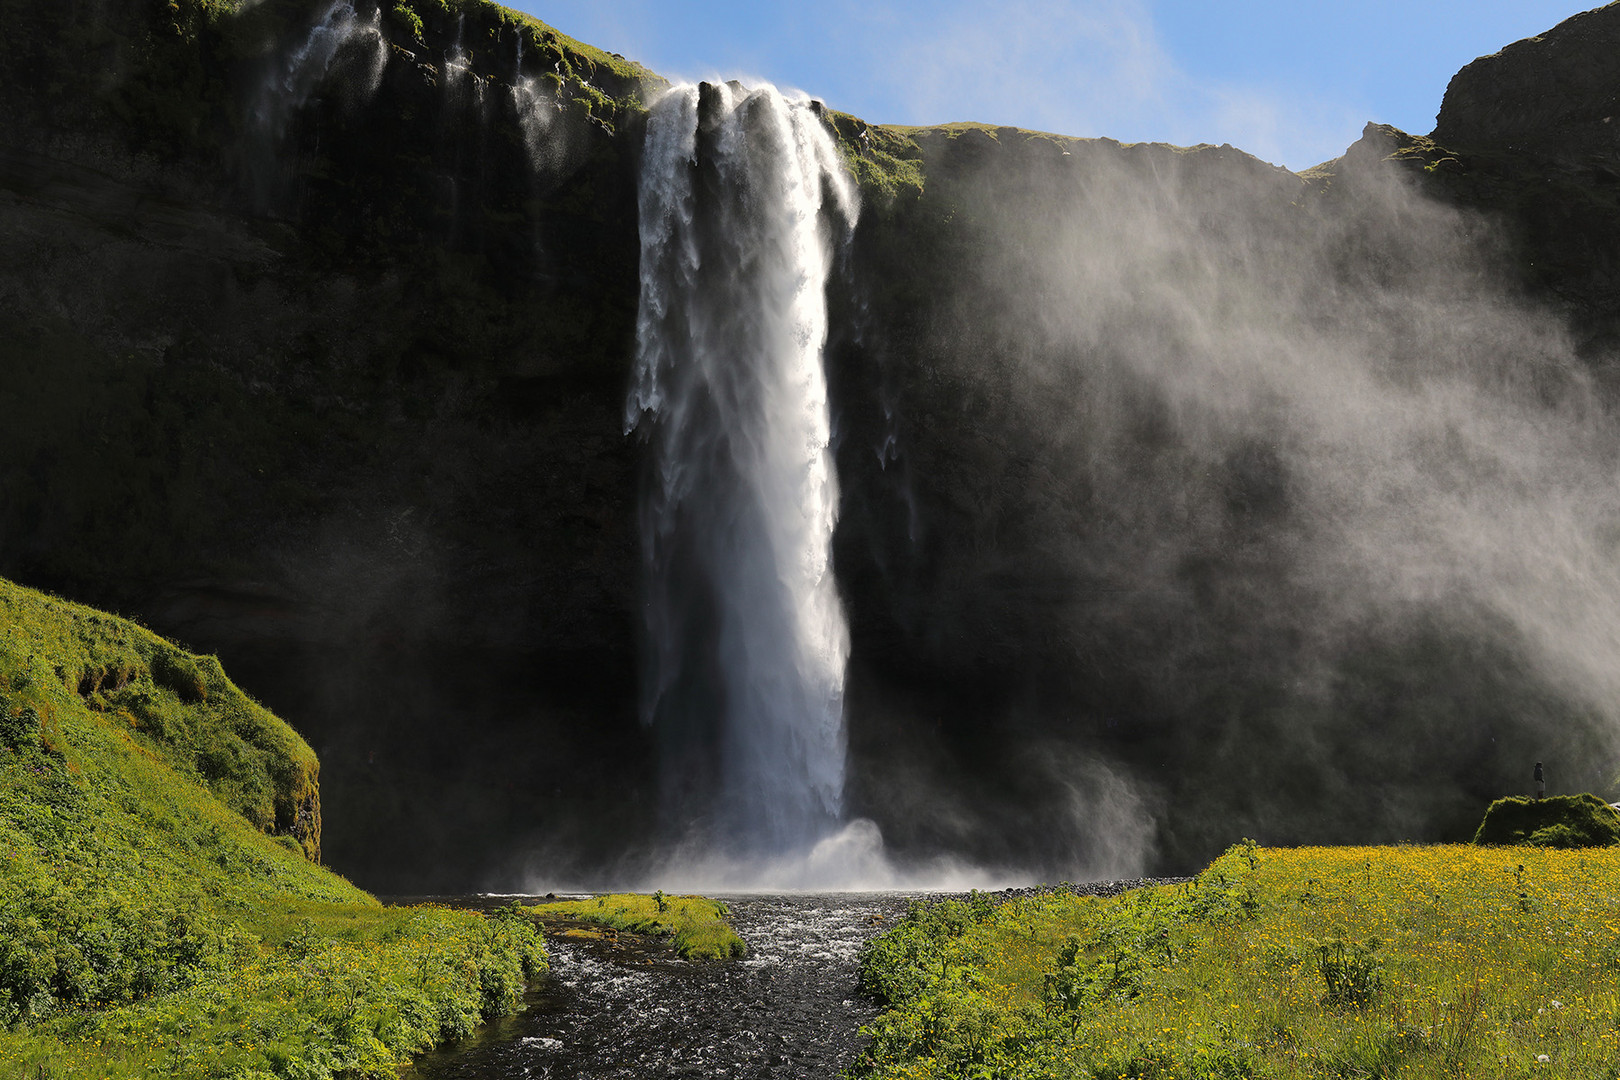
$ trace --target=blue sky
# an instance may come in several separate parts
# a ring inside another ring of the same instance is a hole
[[[1331,3],[1267,0],[1004,0],[996,4],[946,0],[817,0],[794,3],[684,2],[660,0],[504,0],[581,40],[630,57],[671,78],[740,77],[801,89],[875,123],[915,123],[972,120],[1129,141],[1228,142],[1296,170],[1339,155],[1370,119],[1427,134],[1451,74],[1471,60],[1546,29],[1589,6],[1570,0],[1367,0]]]

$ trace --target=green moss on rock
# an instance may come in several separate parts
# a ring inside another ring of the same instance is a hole
[[[1585,793],[1571,796],[1553,796],[1537,800],[1521,797],[1502,798],[1491,804],[1473,839],[1476,845],[1520,845],[1557,848],[1600,847],[1620,843],[1620,814],[1596,795]]]
[[[923,192],[924,174],[921,148],[900,128],[873,125],[846,113],[826,111],[823,116],[837,140],[845,167],[856,182],[864,198],[884,208],[903,197],[917,198]]]

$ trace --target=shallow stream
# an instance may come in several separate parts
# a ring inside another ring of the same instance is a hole
[[[551,1080],[657,1079],[681,1077],[833,1080],[853,1062],[863,1042],[857,1029],[876,1015],[876,1007],[855,993],[857,961],[861,945],[903,915],[911,898],[901,894],[859,894],[728,897],[733,924],[751,949],[746,959],[728,962],[682,962],[660,945],[639,942],[547,937],[552,969],[526,995],[526,1009],[467,1041],[423,1057],[406,1076],[413,1080],[544,1078]],[[505,898],[434,898],[462,906],[487,908]]]
[[[693,1078],[724,1080],[836,1080],[855,1060],[864,1043],[858,1029],[877,1015],[878,1007],[855,992],[861,945],[902,918],[912,901],[945,894],[855,893],[727,897],[732,923],[750,947],[741,961],[693,962],[677,960],[665,946],[642,939],[547,938],[552,970],[527,993],[525,1010],[489,1027],[472,1039],[422,1057],[405,1080],[589,1080]],[[1147,885],[1186,882],[1185,878],[1119,880],[1060,886],[1080,894],[1107,897]],[[434,901],[485,910],[510,902],[511,897],[395,898],[395,902]],[[1001,900],[1045,890],[1041,887],[989,894]]]

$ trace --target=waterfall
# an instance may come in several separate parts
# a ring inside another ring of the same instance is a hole
[[[524,39],[518,36],[516,64],[510,92],[531,165],[537,174],[547,176],[561,172],[579,157],[581,143],[574,125],[563,121],[566,105],[560,90],[563,85],[557,63],[553,61],[551,74],[558,76],[556,81],[524,74]]]
[[[641,710],[661,744],[665,812],[681,829],[695,829],[714,849],[746,857],[806,851],[835,828],[841,819],[845,752],[843,688],[849,638],[830,562],[838,499],[823,360],[827,328],[825,285],[834,252],[857,212],[856,196],[831,138],[809,101],[787,99],[773,87],[707,84],[671,88],[651,107],[640,182],[641,283],[635,376],[627,405],[627,430],[639,428],[649,444],[649,471],[641,508],[646,631]]]

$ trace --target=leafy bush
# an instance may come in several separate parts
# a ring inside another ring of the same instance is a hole
[[[1371,1004],[1382,983],[1382,964],[1375,954],[1382,943],[1377,937],[1364,942],[1352,941],[1337,937],[1313,943],[1318,957],[1318,969],[1327,986],[1323,1001],[1329,1005],[1363,1007]]]
[[[912,1000],[949,974],[949,960],[941,949],[942,943],[960,938],[970,927],[992,915],[995,910],[988,905],[973,907],[956,900],[912,902],[903,920],[892,930],[866,943],[862,952],[858,985],[859,991],[881,1003],[896,1004]]]
[[[70,888],[36,867],[26,876],[15,866],[0,885],[0,1023],[41,1018],[63,1007],[108,1005],[134,1001],[181,988],[251,950],[251,940],[233,931],[200,903],[200,897],[155,899],[104,887]]]

